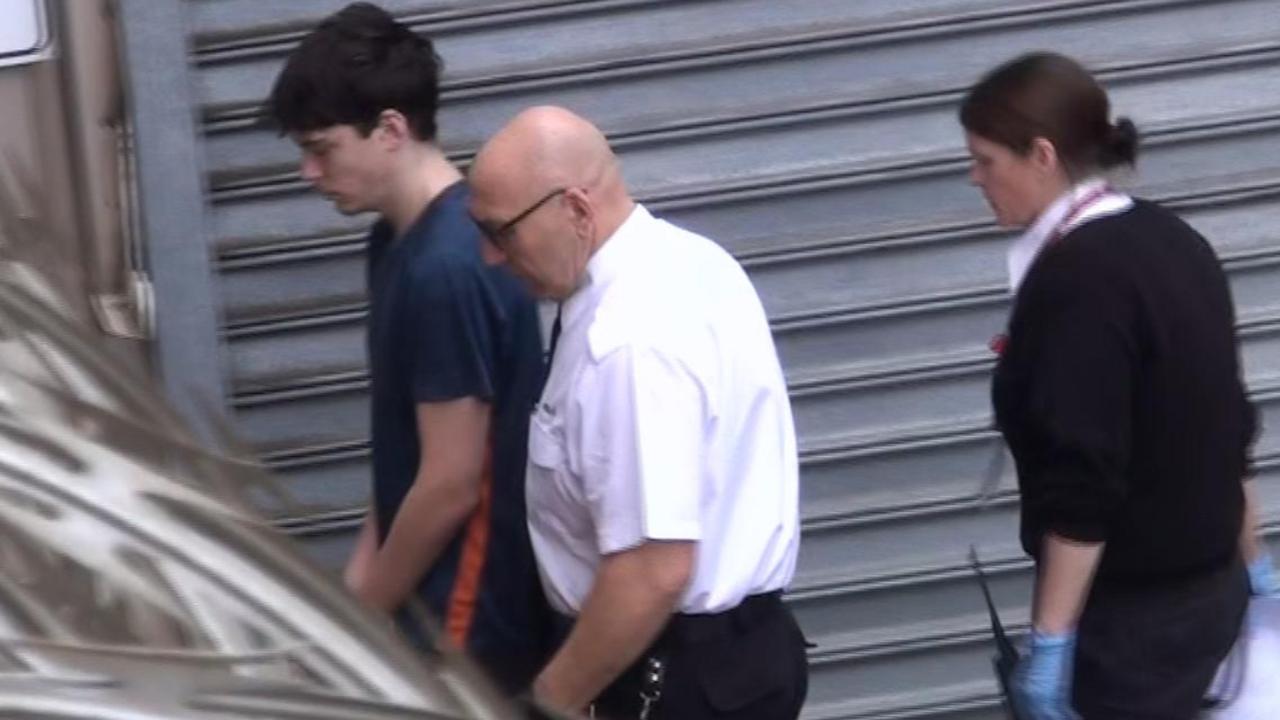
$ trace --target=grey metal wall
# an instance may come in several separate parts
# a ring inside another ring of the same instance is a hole
[[[1211,238],[1229,269],[1238,305],[1247,374],[1269,428],[1280,413],[1280,11],[1274,0],[789,0],[457,0],[394,0],[385,4],[436,39],[448,66],[441,123],[444,146],[461,162],[514,111],[538,101],[568,105],[598,122],[620,152],[635,193],[663,216],[719,240],[746,264],[770,312],[791,387],[802,448],[804,537],[800,570],[789,600],[815,642],[808,718],[996,718],[984,617],[964,556],[974,542],[989,561],[998,598],[1015,626],[1027,618],[1028,565],[1015,544],[1016,498],[1009,473],[985,506],[976,493],[998,444],[989,427],[987,342],[1007,312],[1003,255],[1008,237],[994,228],[978,193],[966,184],[962,137],[953,116],[960,94],[981,72],[1023,50],[1049,48],[1075,55],[1101,74],[1118,108],[1146,131],[1145,156],[1130,184],[1143,195],[1173,205]],[[207,174],[208,222],[230,397],[237,423],[301,495],[324,510],[282,521],[329,563],[340,562],[367,492],[367,438],[362,233],[368,219],[339,217],[298,181],[293,148],[259,125],[258,107],[284,55],[302,31],[339,1],[190,0],[184,9],[192,40],[190,66]],[[1269,430],[1258,445],[1272,536],[1280,527],[1280,438]]]

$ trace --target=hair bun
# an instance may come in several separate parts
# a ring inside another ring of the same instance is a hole
[[[1134,123],[1128,117],[1120,117],[1109,129],[1107,138],[1101,150],[1100,163],[1105,170],[1120,165],[1135,165],[1137,157],[1139,142],[1139,132]]]

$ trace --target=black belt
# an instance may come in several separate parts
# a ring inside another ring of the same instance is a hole
[[[701,642],[750,628],[771,617],[784,608],[781,590],[777,590],[748,596],[734,608],[715,613],[678,613],[673,615],[654,642],[650,650]],[[557,646],[563,642],[576,622],[576,618],[556,613],[554,625],[555,642]]]
[[[715,638],[742,632],[776,615],[783,607],[781,590],[747,596],[738,606],[721,612],[705,614],[674,614],[659,637],[654,646],[676,647],[683,644],[699,643]]]
[[[604,716],[647,717],[649,704],[662,696],[663,668],[671,656],[685,648],[740,634],[756,626],[774,619],[785,610],[781,590],[747,596],[734,608],[716,613],[696,614],[677,613],[673,615],[655,640],[640,657],[604,690],[590,709],[594,717],[597,705]],[[557,614],[554,629],[556,646],[563,642],[576,622],[575,618]]]

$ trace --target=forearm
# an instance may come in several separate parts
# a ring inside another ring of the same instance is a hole
[[[355,592],[366,605],[389,612],[398,609],[412,593],[444,548],[465,523],[479,502],[479,482],[467,478],[451,482],[425,465],[399,508],[385,541],[372,557],[363,582]]]
[[[1074,629],[1081,613],[1104,547],[1104,543],[1082,543],[1066,539],[1047,532],[1042,540],[1032,617],[1034,627],[1041,632],[1057,635]]]
[[[1250,563],[1257,559],[1264,551],[1257,534],[1257,500],[1253,482],[1244,482],[1243,486],[1244,492],[1244,507],[1239,540],[1241,554],[1246,564]]]
[[[594,699],[651,645],[675,611],[688,577],[687,570],[692,563],[690,554],[683,576],[678,569],[673,580],[653,582],[653,576],[631,558],[606,557],[602,562],[591,591],[568,638],[536,680],[534,690],[538,698],[552,707],[569,711],[579,711]]]
[[[376,511],[371,507],[364,518],[351,555],[344,571],[343,579],[347,588],[354,591],[363,583],[378,546]]]

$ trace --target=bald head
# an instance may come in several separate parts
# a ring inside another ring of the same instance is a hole
[[[480,150],[470,170],[471,215],[489,238],[486,257],[492,262],[505,262],[541,296],[563,299],[573,293],[582,281],[589,259],[628,218],[635,206],[626,189],[617,160],[602,133],[588,121],[563,108],[545,106],[528,109],[514,118]]]
[[[561,107],[542,106],[525,110],[516,116],[483,147],[475,159],[470,175],[473,190],[478,193],[520,197],[536,195],[555,188],[578,187],[590,189],[603,204],[629,200],[616,158],[603,134],[587,120]]]

